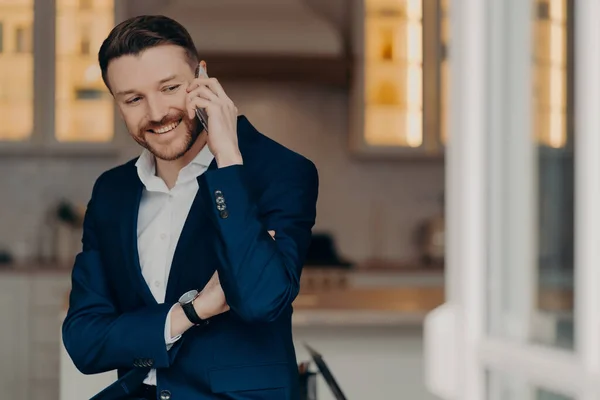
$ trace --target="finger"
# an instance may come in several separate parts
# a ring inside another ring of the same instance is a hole
[[[188,117],[192,120],[195,116],[195,112],[196,108],[202,108],[207,109],[211,106],[212,102],[203,98],[199,97],[194,97],[193,99],[189,100],[188,101],[187,105]]]
[[[210,88],[219,98],[224,99],[229,99],[219,81],[215,78],[198,78],[193,81],[192,85],[196,84],[200,86],[200,85],[204,85]]]
[[[275,233],[277,233],[273,230],[269,230],[268,232],[271,236],[274,240],[275,238]]]
[[[205,86],[199,86],[188,93],[188,100],[190,100],[195,97],[200,97],[213,101],[219,101],[219,100],[218,96],[207,87]]]
[[[205,87],[213,93],[218,97],[218,92],[215,90],[209,85],[210,81],[210,78],[196,78],[189,84],[186,90],[188,93],[197,89],[201,87]]]

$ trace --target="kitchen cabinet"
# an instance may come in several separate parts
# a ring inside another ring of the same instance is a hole
[[[26,280],[11,276],[0,279],[0,317],[2,321],[2,329],[0,329],[0,388],[2,388],[3,396],[8,399],[21,399],[25,400],[29,398],[28,388],[29,362],[30,357],[28,341],[24,334],[30,331],[29,324],[28,311],[29,307],[28,284]]]
[[[17,400],[58,400],[60,332],[60,311],[70,287],[70,274],[66,271],[50,272],[26,271],[28,272],[9,271],[0,273],[0,318],[2,325],[0,332],[0,388],[2,388],[2,398]]]
[[[448,25],[446,19],[447,0],[424,1],[420,0],[355,0],[353,28],[354,70],[352,76],[350,108],[350,148],[355,155],[367,158],[442,158],[447,132],[443,122],[446,114],[447,80],[446,43],[448,39]]]

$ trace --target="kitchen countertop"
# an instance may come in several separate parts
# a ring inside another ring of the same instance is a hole
[[[444,303],[444,292],[443,287],[372,287],[358,288],[354,287],[310,292],[301,291],[294,304],[293,322],[295,326],[386,326],[421,325],[428,312]]]
[[[374,270],[353,270],[349,271],[306,268],[302,277],[301,292],[294,303],[294,324],[298,326],[326,325],[339,326],[389,326],[421,324],[427,313],[445,301],[443,271],[420,270],[398,271]],[[538,294],[538,309],[543,312],[558,313],[573,312],[573,288],[551,285],[540,290]],[[70,268],[47,265],[29,265],[4,269],[0,267],[0,274],[34,276],[70,276]]]

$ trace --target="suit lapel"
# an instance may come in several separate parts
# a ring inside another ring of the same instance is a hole
[[[200,290],[207,283],[215,269],[212,259],[215,230],[206,214],[208,205],[204,202],[199,189],[191,207],[176,247],[168,279],[165,301],[175,302],[183,292],[192,288],[184,287],[180,286],[181,278],[188,273],[194,276],[190,281],[203,283],[201,287],[193,288]],[[208,171],[218,168],[214,159],[208,167]],[[200,177],[197,177],[198,185],[201,185]]]
[[[137,230],[138,214],[143,188],[142,182],[135,175],[124,185],[122,214],[120,220],[121,227],[120,232],[123,245],[124,255],[126,262],[124,267],[135,291],[140,295],[147,304],[156,304],[156,301],[145,281],[141,272],[138,249]]]

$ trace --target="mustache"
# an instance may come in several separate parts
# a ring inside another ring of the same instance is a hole
[[[178,122],[183,119],[184,115],[184,111],[178,111],[176,112],[170,113],[166,115],[158,121],[149,121],[140,128],[140,133],[143,133],[149,130],[153,130],[169,124]]]

